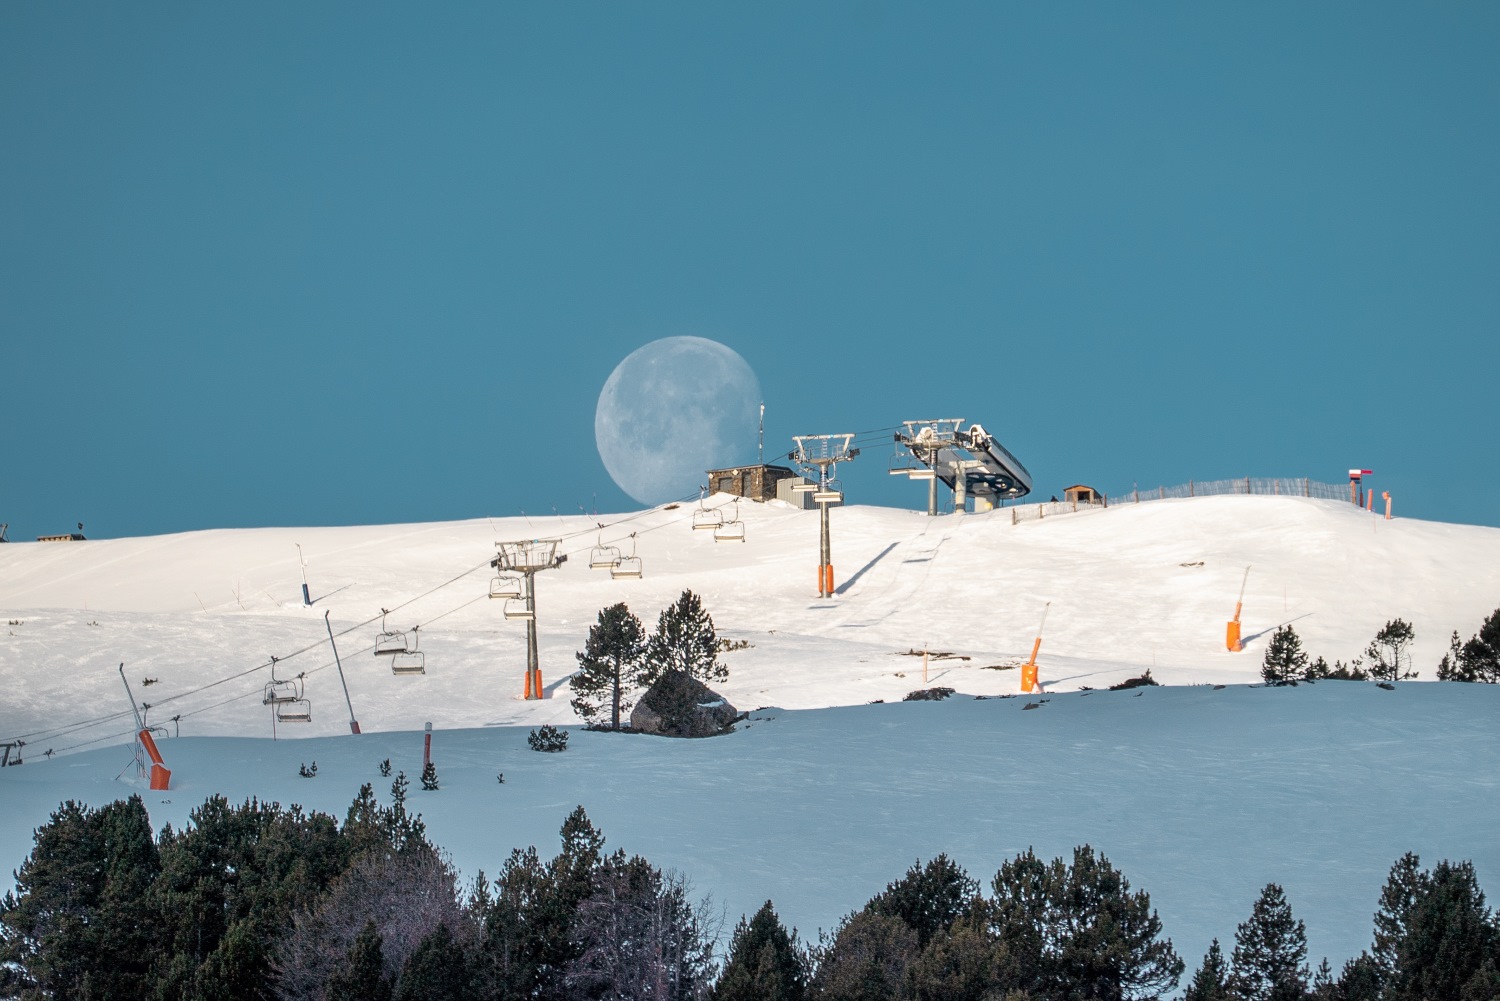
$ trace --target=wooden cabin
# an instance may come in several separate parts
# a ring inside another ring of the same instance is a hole
[[[1066,487],[1063,493],[1064,501],[1070,501],[1080,505],[1107,505],[1106,496],[1090,486],[1081,484]]]

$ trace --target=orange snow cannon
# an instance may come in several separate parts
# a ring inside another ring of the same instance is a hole
[[[1248,574],[1251,568],[1247,566],[1242,583],[1241,592],[1237,601],[1233,619],[1226,625],[1226,646],[1229,652],[1240,652],[1244,648],[1241,638],[1241,629],[1240,618],[1244,593],[1248,578]]]
[[[1039,652],[1046,615],[1051,606],[1049,601],[1044,606],[1043,614],[1030,656],[1027,662],[1021,666],[1021,693],[1029,694],[1040,689],[1036,659]]]

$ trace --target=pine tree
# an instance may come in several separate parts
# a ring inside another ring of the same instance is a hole
[[[684,590],[676,602],[660,613],[656,630],[647,642],[639,677],[640,684],[649,686],[668,670],[680,670],[706,684],[728,679],[728,667],[717,660],[718,642],[712,620],[697,595],[690,590]]]
[[[1406,670],[1410,665],[1410,656],[1408,649],[1415,636],[1413,627],[1400,618],[1386,622],[1364,652],[1371,662],[1370,673],[1375,679],[1392,682],[1416,678],[1416,672]]]
[[[1162,925],[1145,891],[1132,892],[1128,880],[1104,857],[1085,844],[1075,849],[1071,867],[1059,858],[1045,865],[1030,851],[1003,865],[993,882],[994,897],[989,906],[992,930],[1008,950],[1006,983],[1045,997],[1061,996],[1161,999],[1178,984],[1184,966],[1169,940],[1161,938]]]
[[[430,760],[425,762],[423,769],[420,775],[420,781],[423,789],[429,791],[435,791],[439,789],[439,779],[434,765]]]
[[[392,988],[383,971],[382,938],[373,920],[367,920],[365,925],[350,947],[345,965],[337,968],[327,981],[325,995],[327,1001],[392,1001]]]
[[[1368,952],[1347,960],[1339,978],[1337,995],[1338,1001],[1380,1001],[1384,978],[1377,962]]]
[[[866,905],[866,910],[899,918],[917,933],[920,947],[925,948],[933,938],[948,930],[955,920],[969,908],[978,893],[980,884],[944,854],[940,854],[925,865],[915,862],[902,879],[891,883]]]
[[[1419,856],[1409,850],[1393,864],[1379,898],[1379,905],[1374,917],[1374,941],[1370,956],[1382,985],[1390,979],[1397,966],[1399,949],[1409,933],[1413,909],[1428,889],[1428,875],[1421,869]]]
[[[1294,918],[1289,904],[1281,887],[1274,883],[1266,885],[1254,906],[1249,920],[1239,926],[1231,959],[1232,970],[1230,985],[1241,1001],[1303,1001],[1308,988],[1307,951],[1304,922]]]
[[[1233,995],[1230,990],[1228,981],[1229,973],[1217,937],[1212,942],[1202,964],[1187,987],[1182,1001],[1233,1001]]]
[[[822,1001],[887,1001],[902,997],[908,968],[918,954],[916,933],[900,919],[862,910],[851,915],[842,922],[830,944],[823,954],[814,978],[814,995]]]
[[[468,970],[469,964],[462,947],[446,924],[440,923],[420,944],[404,966],[392,996],[394,1001],[465,1001],[469,996]]]
[[[1268,685],[1286,685],[1305,675],[1308,667],[1308,655],[1303,651],[1300,639],[1291,626],[1284,626],[1276,629],[1265,653],[1262,670],[1262,678]]]
[[[1449,654],[1445,655],[1439,669],[1439,680],[1494,683],[1500,682],[1500,609],[1496,609],[1484,622],[1478,634],[1460,646],[1457,631],[1453,634]]]
[[[742,918],[734,930],[723,972],[711,996],[714,1001],[802,1001],[806,991],[807,971],[803,958],[797,947],[795,933],[787,934],[769,899],[748,922]]]
[[[1430,874],[1422,873],[1422,887],[1408,913],[1405,933],[1394,947],[1394,966],[1387,981],[1385,997],[1391,1001],[1425,1001],[1432,998],[1459,998],[1500,946],[1500,932],[1478,886],[1472,863],[1441,861]]]
[[[1333,976],[1331,966],[1325,956],[1314,973],[1308,997],[1314,1001],[1341,1001],[1339,987]]]
[[[632,706],[628,694],[645,647],[644,630],[639,620],[623,602],[599,611],[597,623],[590,629],[584,650],[576,654],[579,670],[569,682],[574,694],[571,706],[586,723],[593,725],[607,717],[611,729],[619,729],[622,715],[627,716]]]

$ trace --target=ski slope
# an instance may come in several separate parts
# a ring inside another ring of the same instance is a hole
[[[166,537],[0,546],[0,741],[28,733],[25,766],[0,770],[0,863],[13,868],[29,850],[31,829],[64,797],[99,803],[142,788],[130,773],[130,722],[117,664],[171,736],[161,746],[175,777],[170,793],[144,793],[156,823],[178,823],[211,792],[295,802],[340,814],[385,757],[414,777],[421,765],[421,724],[432,721],[443,791],[413,794],[434,835],[466,872],[495,868],[514,844],[554,850],[562,817],[582,802],[613,844],[682,870],[737,917],[769,897],[804,932],[828,926],[918,859],[946,850],[982,879],[1027,845],[1052,856],[1088,840],[1148,891],[1190,967],[1214,937],[1230,938],[1264,882],[1281,881],[1308,927],[1312,954],[1338,962],[1367,945],[1376,895],[1389,865],[1402,851],[1475,860],[1482,881],[1495,887],[1500,692],[1488,685],[1333,683],[1274,690],[1253,687],[1270,630],[1292,621],[1310,653],[1348,661],[1392,617],[1415,624],[1414,666],[1429,679],[1453,629],[1468,637],[1500,601],[1500,530],[1373,517],[1348,505],[1300,498],[1216,497],[1121,506],[1012,525],[1008,512],[938,517],[853,506],[832,512],[837,597],[816,598],[817,514],[775,505],[740,505],[748,541],[729,545],[690,527],[693,505],[605,518],[604,542],[638,546],[646,577],[620,581],[588,566],[596,519],[486,519],[430,525],[207,531]],[[600,607],[624,600],[647,624],[686,587],[702,595],[722,636],[750,645],[724,654],[732,674],[722,693],[753,717],[727,737],[693,743],[575,731],[568,753],[542,756],[525,749],[526,729],[541,722],[573,723],[566,676]],[[562,536],[569,563],[538,576],[539,649],[548,699],[520,701],[525,630],[486,595],[495,540]],[[371,651],[382,607],[395,627],[420,623],[428,674],[397,678]],[[273,729],[260,697],[273,653],[279,674],[304,672],[314,721]],[[974,699],[1015,694],[1044,603],[1052,602],[1040,658],[1046,697]],[[922,647],[933,650],[927,681],[962,693],[948,702],[892,704],[922,683]],[[1223,650],[1223,631],[1248,564],[1243,653]],[[353,738],[322,616],[329,612],[362,736]],[[1094,692],[1149,667],[1166,689]],[[304,551],[314,607],[303,607],[296,544]],[[317,760],[317,779],[298,778],[298,764]]]

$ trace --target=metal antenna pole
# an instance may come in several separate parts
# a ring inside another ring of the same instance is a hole
[[[763,401],[759,408],[759,417],[758,464],[764,465],[764,423],[765,405]]]
[[[349,709],[351,733],[358,736],[361,732],[360,727],[355,717],[346,682],[331,626],[330,618],[331,610],[325,610],[325,624],[327,628],[339,675]]]

